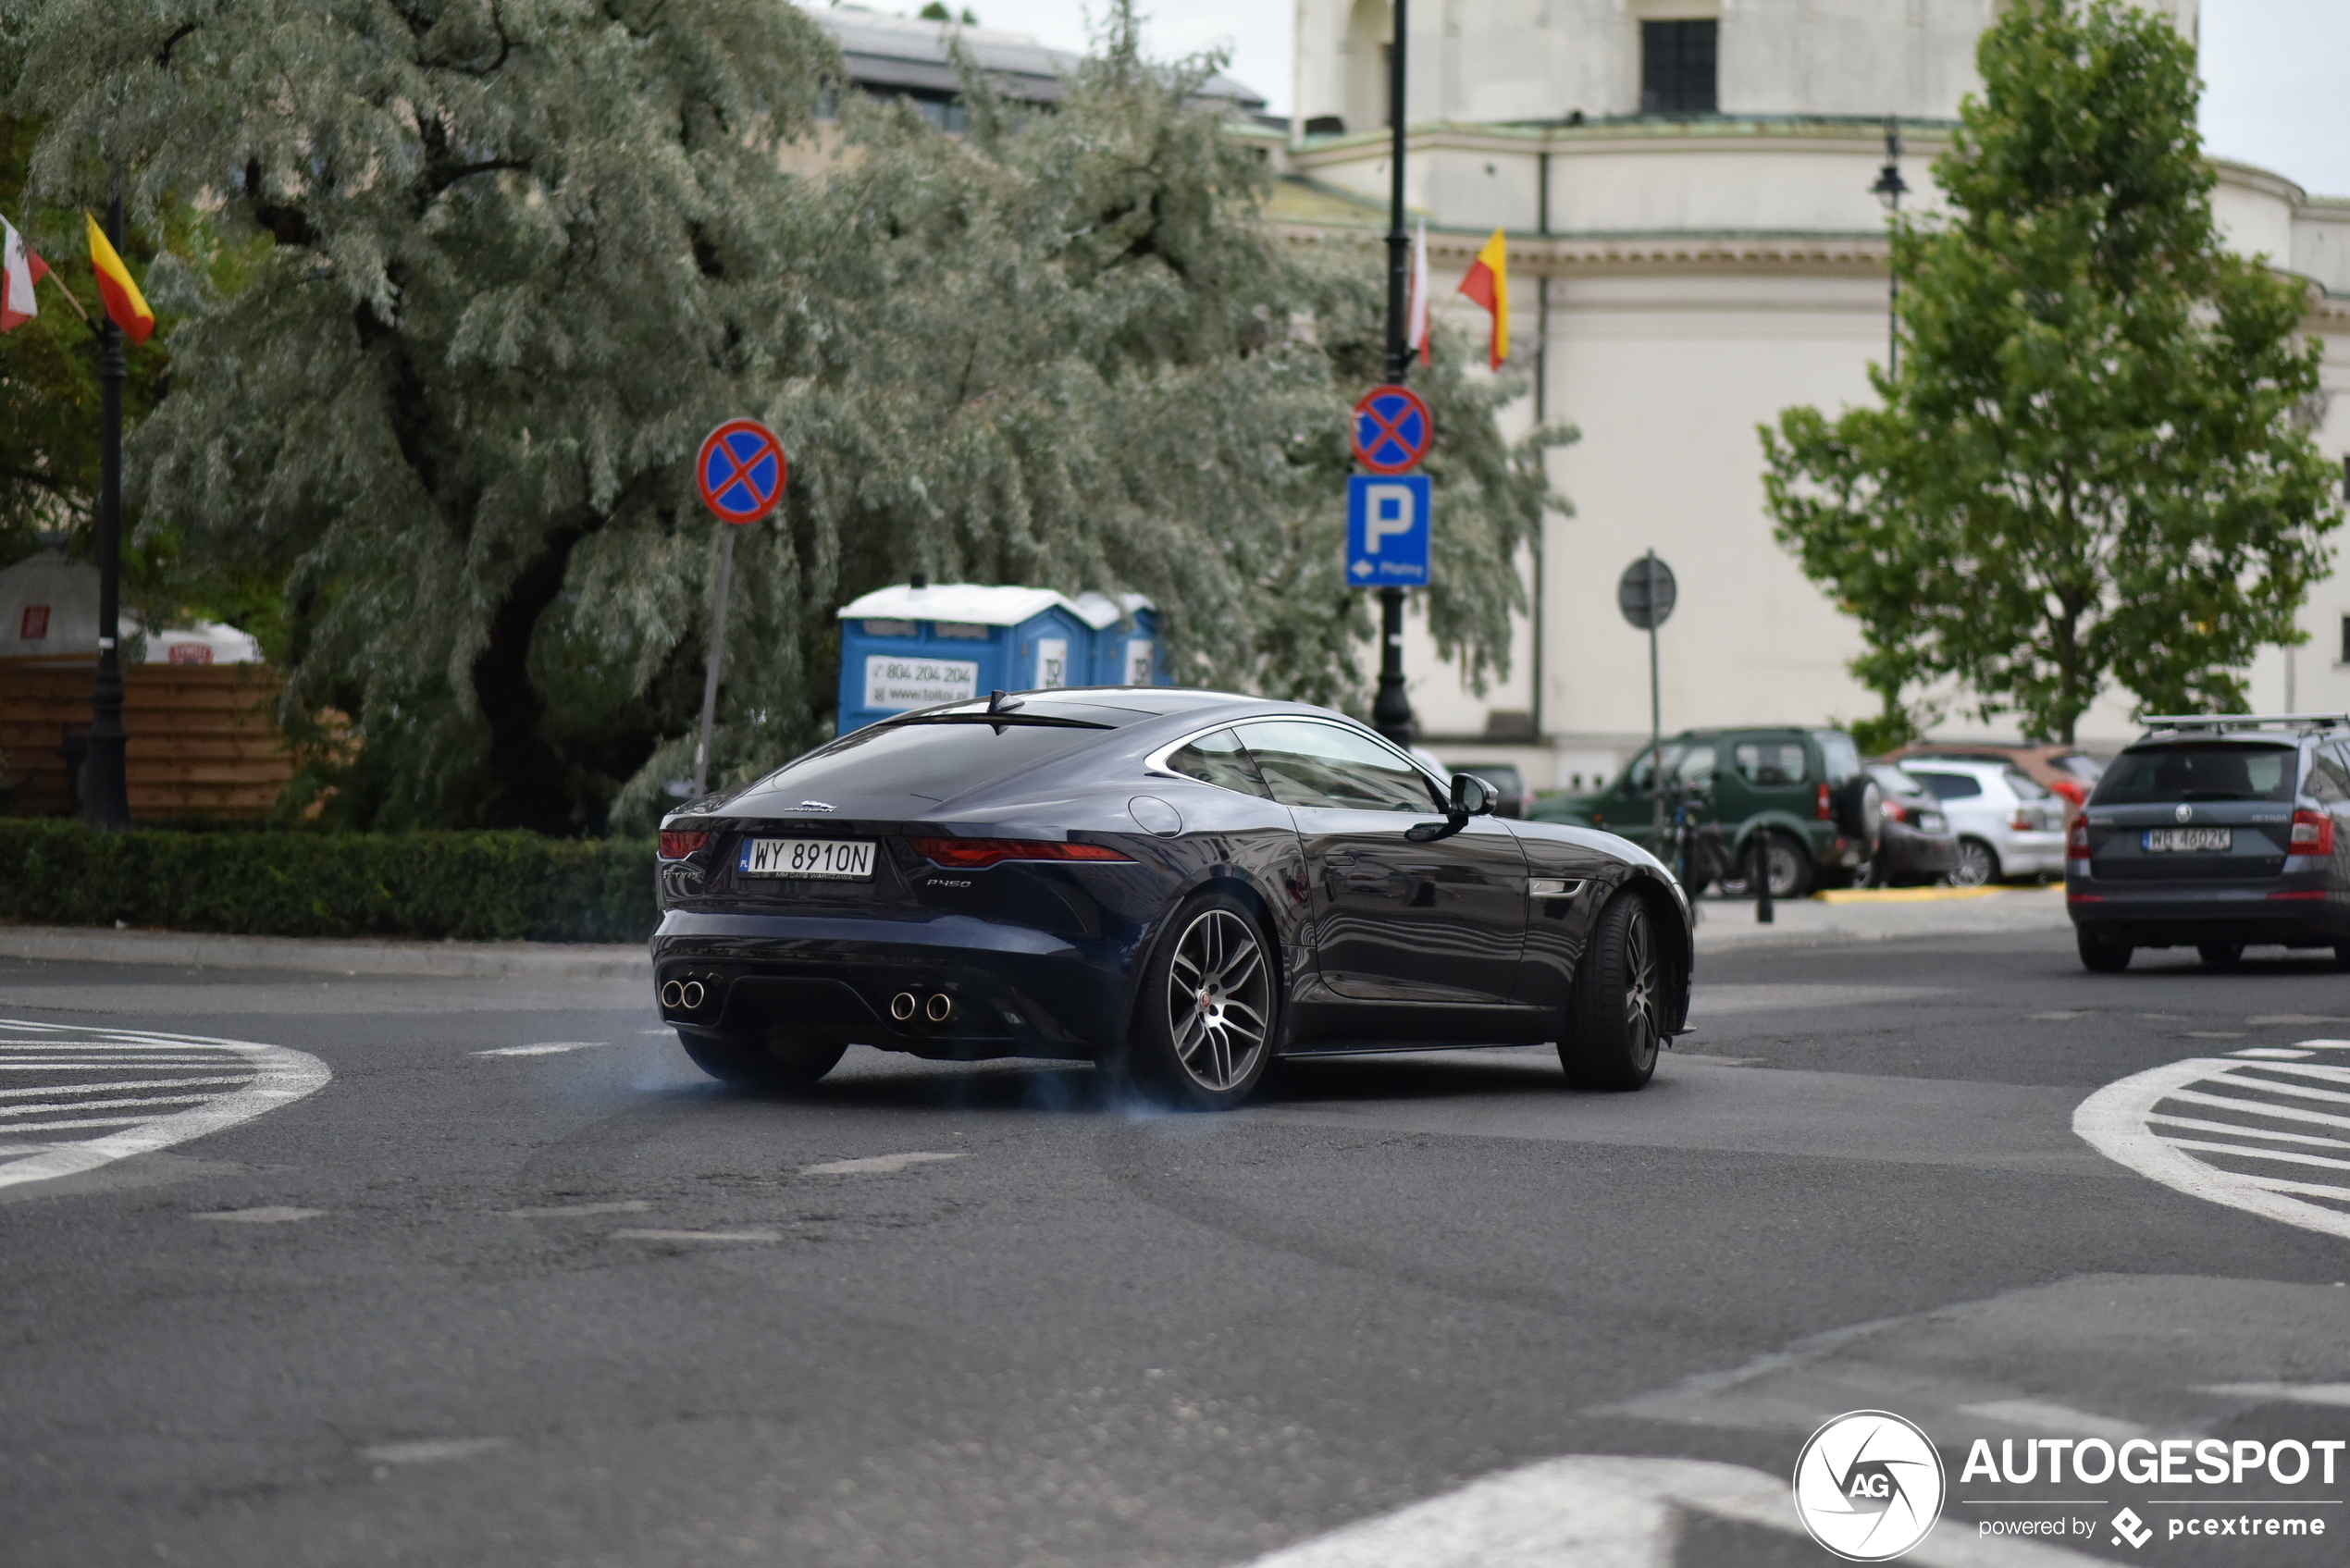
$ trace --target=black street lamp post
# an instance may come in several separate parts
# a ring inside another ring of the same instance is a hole
[[[100,327],[99,375],[102,390],[102,485],[98,522],[97,550],[100,574],[98,661],[93,693],[93,722],[87,734],[82,775],[82,821],[93,826],[112,830],[129,826],[125,733],[122,722],[123,687],[119,655],[119,613],[122,402],[126,371],[121,329],[108,314]],[[106,224],[107,238],[119,254],[123,237],[123,206],[118,188],[110,198]]]
[[[1391,228],[1387,239],[1389,268],[1388,290],[1386,380],[1399,386],[1405,380],[1410,353],[1405,319],[1410,281],[1409,239],[1404,228],[1406,128],[1405,114],[1407,0],[1393,0],[1389,92],[1391,131]],[[1372,716],[1378,731],[1397,745],[1410,745],[1415,723],[1405,687],[1403,666],[1404,589],[1391,586],[1381,588],[1381,666]]]
[[[1900,143],[1898,117],[1887,117],[1885,132],[1886,161],[1871,191],[1882,201],[1889,214],[1898,216],[1901,198],[1908,189],[1899,169]],[[1887,377],[1898,372],[1898,320],[1899,286],[1898,267],[1889,250],[1888,254],[1889,292],[1888,347]]]

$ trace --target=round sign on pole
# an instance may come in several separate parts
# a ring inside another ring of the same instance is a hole
[[[1671,570],[1652,553],[1635,560],[1618,580],[1617,599],[1620,611],[1630,626],[1645,630],[1660,626],[1671,616],[1676,601],[1677,586]]]
[[[1372,473],[1384,475],[1404,474],[1418,464],[1432,445],[1435,426],[1429,408],[1416,394],[1401,386],[1386,385],[1374,388],[1354,405],[1352,441],[1354,457]]]
[[[705,505],[724,523],[744,526],[766,515],[779,502],[788,475],[788,463],[778,438],[768,427],[754,420],[740,418],[724,422],[710,433],[699,449],[696,463],[696,486]]]

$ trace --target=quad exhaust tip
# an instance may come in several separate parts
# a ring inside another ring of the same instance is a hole
[[[688,980],[682,984],[682,998],[684,1006],[688,1009],[698,1009],[702,1006],[706,994],[703,984],[698,981]]]
[[[701,1006],[708,994],[703,983],[697,980],[688,979],[683,982],[673,980],[665,983],[660,990],[660,1000],[664,1007],[674,1010],[696,1010]]]
[[[674,1009],[680,1006],[682,1003],[683,988],[679,982],[673,980],[662,985],[660,994],[660,999],[664,1007]]]
[[[934,1023],[943,1023],[951,1018],[954,1010],[953,1000],[946,994],[942,993],[931,995],[925,1009],[925,1016]]]
[[[893,1019],[901,1022],[911,1020],[919,1007],[917,998],[909,992],[901,992],[893,997],[889,1005],[890,1013]]]

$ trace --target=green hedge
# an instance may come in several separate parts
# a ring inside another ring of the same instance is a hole
[[[127,925],[258,935],[642,943],[655,925],[653,843],[649,840],[576,841],[517,832],[421,832],[390,834],[250,831],[93,831],[74,821],[0,819],[0,919],[57,925]]]

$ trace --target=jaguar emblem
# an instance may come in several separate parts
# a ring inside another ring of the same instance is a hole
[[[2183,803],[2175,808],[2174,816],[2177,821],[2183,823],[2191,821],[2193,817],[2193,809],[2191,805]]]

